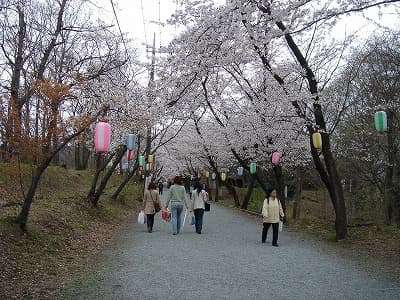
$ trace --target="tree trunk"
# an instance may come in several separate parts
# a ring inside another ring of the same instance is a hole
[[[292,36],[282,21],[276,21],[275,24],[283,33],[287,44],[297,61],[303,69],[308,83],[308,89],[313,100],[314,115],[315,121],[315,129],[312,125],[308,125],[310,136],[310,142],[313,159],[320,176],[327,188],[332,202],[335,209],[336,218],[335,222],[336,238],[338,240],[346,238],[347,232],[347,223],[346,210],[342,186],[341,187],[340,179],[330,145],[330,138],[327,132],[323,113],[319,102],[318,85],[317,79],[307,60],[295,42]],[[322,137],[322,152],[324,156],[326,170],[317,153],[313,146],[311,134],[319,130]],[[285,82],[279,75],[274,72],[269,64],[268,58],[261,51],[257,44],[254,44],[254,48],[260,56],[264,65],[277,81],[284,88]],[[299,117],[306,118],[306,113],[302,110],[297,101],[292,102]],[[258,7],[261,11],[271,16],[272,13],[270,4],[266,4],[266,6],[260,5]],[[247,21],[243,20],[244,25],[247,26]]]
[[[235,204],[235,207],[240,207],[240,201],[234,186],[229,182],[227,181],[225,181],[224,184],[228,190],[229,193],[233,196]]]
[[[41,176],[50,163],[51,160],[46,160],[46,161],[39,165],[35,170],[32,176],[31,183],[28,192],[25,197],[23,205],[20,213],[18,217],[17,222],[19,223],[20,227],[23,231],[26,231],[26,226],[31,206],[32,203],[34,198],[37,187],[40,181]]]
[[[215,181],[215,202],[218,202],[219,198],[219,189],[218,178],[216,178]]]
[[[105,188],[111,176],[120,162],[127,149],[126,145],[121,145],[117,151],[117,155],[111,167],[112,168],[109,168],[104,176],[101,181],[99,186],[95,192],[89,199],[94,207],[97,207],[100,197],[104,191]]]
[[[98,112],[95,116],[93,116],[90,122],[88,122],[86,126],[82,128],[77,132],[69,136],[55,149],[51,152],[46,155],[44,160],[41,163],[35,170],[32,177],[31,184],[29,188],[28,192],[24,200],[23,206],[19,215],[17,221],[20,225],[20,228],[25,231],[27,223],[31,205],[33,201],[37,187],[40,181],[41,176],[48,166],[56,154],[62,149],[73,139],[79,135],[89,126],[90,126],[99,115],[108,108],[104,108]]]
[[[134,175],[138,168],[138,164],[135,163],[135,165],[132,171],[128,173],[124,180],[117,189],[114,193],[111,198],[115,200],[119,195],[125,186]]]
[[[10,143],[11,147],[15,147],[14,143],[18,143],[18,140],[21,136],[22,114],[21,112],[22,106],[20,102],[20,89],[21,73],[23,69],[23,61],[24,41],[26,33],[26,25],[24,13],[22,8],[18,4],[18,31],[17,35],[18,39],[15,59],[11,76],[10,97],[9,113],[8,117],[7,126],[7,133],[6,135],[8,143]]]
[[[393,200],[393,185],[394,163],[394,143],[393,128],[392,124],[394,124],[394,115],[392,111],[388,110],[387,113],[387,121],[389,125],[387,133],[387,158],[385,159],[386,163],[385,169],[384,190],[384,202],[385,222],[387,225],[392,224],[393,220],[393,211],[394,213],[392,198]]]
[[[296,187],[293,205],[292,219],[298,219],[300,218],[301,208],[301,194],[302,190],[303,176],[302,172],[301,167],[297,167],[296,170]]]
[[[75,169],[78,170],[83,170],[87,169],[88,163],[90,156],[90,152],[89,150],[83,142],[80,141],[74,145],[74,153]]]
[[[251,175],[250,176],[250,180],[246,195],[241,206],[242,209],[247,209],[248,207],[249,202],[253,191],[255,180],[255,176]]]
[[[97,153],[95,153],[96,161],[96,170],[91,186],[90,190],[87,197],[89,199],[91,199],[95,193],[98,179],[100,174],[104,169],[104,166],[101,166],[101,154]]]

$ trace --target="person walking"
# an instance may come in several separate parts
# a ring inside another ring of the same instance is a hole
[[[158,185],[159,193],[159,195],[162,195],[163,191],[163,183],[160,181]]]
[[[156,189],[158,188],[154,182],[150,182],[148,186],[148,190],[146,190],[144,196],[143,201],[143,205],[142,209],[146,215],[147,219],[147,228],[149,233],[151,233],[153,229],[154,221],[154,217],[156,213],[157,212],[156,207],[160,208],[161,206],[159,194]]]
[[[272,188],[267,191],[267,196],[264,201],[262,210],[263,222],[262,239],[262,243],[266,243],[267,233],[269,228],[272,223],[273,234],[272,245],[278,248],[278,239],[279,223],[280,219],[284,217],[283,209],[280,202],[276,196],[277,194],[276,189]]]
[[[171,214],[172,218],[171,219],[173,234],[174,235],[178,234],[182,225],[181,220],[181,216],[184,205],[188,210],[188,203],[187,196],[185,188],[182,184],[182,179],[179,175],[174,178],[174,184],[170,187],[165,208],[167,209],[171,202]]]
[[[191,209],[194,213],[195,219],[195,225],[196,233],[201,234],[203,221],[203,217],[205,209],[205,203],[208,201],[206,192],[202,189],[202,187],[200,183],[196,183],[195,189],[192,194],[192,205]]]

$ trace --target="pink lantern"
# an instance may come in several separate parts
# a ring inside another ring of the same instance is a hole
[[[272,155],[272,164],[277,165],[280,163],[281,155],[279,152],[274,152]]]
[[[106,122],[104,121],[100,121],[102,122],[97,123],[95,127],[95,137],[94,135],[95,146],[96,152],[101,153],[107,152],[110,144],[111,130],[111,126]]]

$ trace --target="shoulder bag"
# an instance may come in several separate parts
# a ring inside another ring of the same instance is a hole
[[[151,189],[149,192],[154,205],[155,213],[159,212],[161,209],[161,207],[159,203],[154,201],[153,199]]]
[[[205,211],[210,211],[210,204],[206,201],[208,201],[208,197],[207,193],[204,191],[202,193],[204,202],[205,204]],[[207,200],[205,200],[206,198]]]

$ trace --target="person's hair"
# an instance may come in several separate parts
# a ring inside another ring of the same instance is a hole
[[[272,191],[276,190],[276,188],[274,187],[270,187],[272,188],[267,189],[267,197],[268,199],[271,195]]]
[[[148,186],[148,190],[156,189],[157,187],[155,183],[154,182],[150,182]]]
[[[202,187],[200,183],[201,182],[196,182],[195,184],[195,188],[199,194],[202,190]]]
[[[174,184],[177,184],[182,185],[182,178],[179,176],[175,176],[174,180]]]

